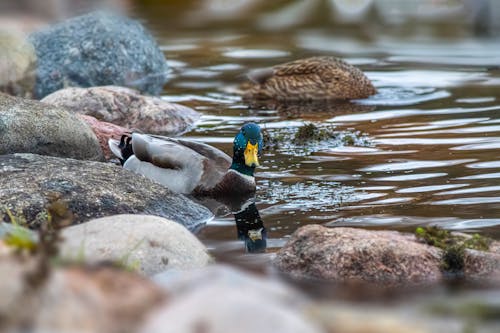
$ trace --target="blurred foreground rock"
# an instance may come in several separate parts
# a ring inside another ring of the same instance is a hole
[[[82,88],[68,88],[57,91],[45,97],[42,102],[66,108],[75,112],[95,117],[99,120],[130,128],[134,128],[146,133],[169,135],[178,135],[191,129],[196,121],[200,118],[200,114],[192,109],[181,105],[165,101],[160,98],[141,95],[138,91],[128,88],[113,86]]]
[[[444,278],[442,255],[443,250],[417,241],[413,234],[405,234],[393,231],[373,231],[350,228],[328,228],[317,225],[308,225],[300,228],[295,232],[287,243],[278,253],[274,263],[277,268],[298,278],[313,278],[327,280],[340,283],[365,283],[388,287],[399,286],[408,286],[432,284],[439,282]],[[497,250],[498,242],[493,243],[491,252],[483,252],[471,250],[465,250],[465,265],[464,269],[465,278],[472,280],[478,280],[495,283],[499,282],[500,262]]]
[[[275,333],[279,332],[296,333],[300,332],[309,333],[323,332],[319,327],[306,317],[306,302],[299,293],[281,283],[269,280],[222,266],[213,266],[205,269],[182,273],[162,274],[154,277],[161,285],[175,293],[170,302],[152,313],[141,330],[142,333],[194,332],[241,333]]]
[[[151,94],[159,94],[166,80],[168,68],[163,54],[159,49],[153,38],[140,23],[118,15],[100,11],[70,19],[44,30],[36,32],[30,35],[29,39],[34,46],[37,57],[37,73],[35,97],[40,98],[65,87],[87,87],[108,85],[129,86]]]
[[[35,84],[36,58],[35,51],[32,45],[26,40],[22,34],[5,31],[0,29],[0,91],[13,95],[30,97],[32,96]]]
[[[34,263],[32,259],[23,259],[1,256],[0,261],[0,275],[3,281],[0,285],[0,332],[84,332],[135,332],[146,314],[167,298],[165,292],[149,281],[135,274],[111,267],[104,266],[98,267],[78,267],[58,268],[52,271],[46,280],[39,281],[39,286],[28,283],[27,277],[34,272]]]
[[[19,153],[31,153],[80,159],[97,160],[104,160],[103,154],[96,136],[86,122],[62,108],[52,106],[36,101],[19,98],[0,93],[0,154]]]
[[[123,265],[138,269],[142,274],[151,275],[170,269],[184,270],[203,267],[211,261],[206,249],[200,241],[190,232],[178,223],[157,216],[137,215],[117,215],[97,219],[78,225],[65,228],[62,233],[64,240],[61,246],[62,257],[75,258],[81,256],[86,263],[105,261],[121,262]]]
[[[140,175],[128,171],[115,165],[107,163],[84,161],[29,154],[0,155],[0,201],[4,206],[1,211],[4,220],[9,221],[3,209],[8,208],[14,213],[23,217],[29,222],[31,228],[35,228],[46,221],[46,213],[45,208],[55,195],[67,203],[69,209],[74,215],[72,223],[76,224],[100,217],[119,214],[147,214],[165,217],[182,224],[191,230],[205,223],[212,215],[209,210],[193,202],[182,195],[173,193],[164,187]]]

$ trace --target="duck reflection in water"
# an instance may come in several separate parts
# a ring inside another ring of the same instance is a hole
[[[265,252],[267,245],[267,232],[254,201],[252,201],[240,207],[243,208],[234,214],[237,230],[237,234],[239,239],[244,241],[245,243],[246,250],[251,253],[261,252]]]

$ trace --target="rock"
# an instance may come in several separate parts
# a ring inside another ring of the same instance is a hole
[[[24,325],[28,324],[31,332],[134,332],[148,313],[166,299],[165,292],[148,280],[135,274],[111,267],[82,267],[58,268],[50,274],[40,287],[29,286],[26,277],[28,273],[33,272],[33,262],[17,260],[11,257],[0,259],[0,276],[7,277],[0,286],[0,315],[4,320],[0,324],[0,328],[8,332],[21,332]]]
[[[331,333],[385,333],[389,332],[408,333],[416,333],[437,332],[441,331],[428,328],[430,319],[426,317],[420,312],[415,318],[398,313],[397,309],[390,309],[384,308],[379,304],[372,306],[357,304],[350,306],[344,303],[336,302],[338,303],[315,304],[308,309],[308,313],[313,320],[326,328],[326,332]],[[447,332],[455,332],[449,326],[444,330]],[[425,320],[421,319],[425,317]]]
[[[441,250],[418,242],[413,235],[407,235],[392,231],[373,231],[351,228],[328,228],[317,225],[309,225],[300,228],[293,234],[288,242],[278,253],[273,264],[282,271],[299,278],[315,278],[344,283],[360,282],[364,283],[389,286],[431,284],[442,280],[441,265]]]
[[[108,85],[129,86],[150,94],[159,94],[166,80],[168,68],[165,58],[151,35],[137,22],[124,17],[106,12],[98,11],[64,21],[47,29],[33,33],[29,38],[35,48],[38,60],[38,64],[35,97],[40,98],[68,86],[87,87]]]
[[[464,278],[470,281],[477,282],[483,282],[500,286],[500,241],[493,241],[488,252],[469,249],[465,250],[464,259]]]
[[[67,108],[75,112],[95,117],[99,120],[119,125],[128,128],[134,128],[146,133],[169,135],[178,135],[191,129],[196,121],[200,119],[200,114],[192,109],[181,105],[165,101],[160,98],[140,95],[138,91],[123,87],[108,86],[104,87],[82,88],[68,88],[57,91],[45,97],[42,101],[50,104]]]
[[[55,156],[67,157],[79,159],[100,160],[104,158],[98,141],[91,129],[85,122],[64,109],[48,105],[35,101],[12,97],[8,95],[0,93],[0,154],[19,153],[32,153]]]
[[[197,288],[205,288],[211,286],[225,286],[228,288],[236,288],[243,287],[252,290],[258,290],[261,294],[266,295],[285,304],[297,304],[304,301],[304,297],[298,292],[290,286],[279,280],[268,278],[265,279],[235,268],[231,266],[222,264],[214,264],[202,268],[185,271],[170,270],[157,274],[152,277],[153,280],[167,290],[168,294],[173,297],[178,297],[182,298],[184,294],[192,291]]]
[[[0,48],[2,51],[0,54],[0,91],[13,95],[31,97],[35,84],[35,78],[36,60],[35,51],[32,45],[21,35],[0,30]]]
[[[83,115],[80,114],[79,117],[87,123],[92,129],[98,140],[103,153],[106,160],[108,160],[115,157],[111,151],[109,147],[108,140],[112,138],[119,140],[124,134],[132,132],[129,129],[110,123],[97,120],[97,119],[91,116]]]
[[[48,23],[47,19],[42,18],[37,15],[33,15],[25,12],[23,14],[17,13],[9,13],[5,11],[0,8],[0,31],[5,31],[12,32],[17,34],[26,35],[40,29],[47,27]]]
[[[170,302],[151,314],[140,332],[144,333],[163,332],[219,332],[223,333],[236,332],[244,333],[251,332],[269,333],[274,332],[287,332],[292,333],[301,332],[314,333],[323,331],[306,318],[304,302],[300,302],[301,296],[292,289],[256,276],[226,268],[209,267],[200,271],[177,274],[177,282],[172,278],[166,288],[179,291],[170,299]],[[180,292],[176,287],[184,286]]]
[[[211,259],[202,243],[184,227],[177,223],[157,216],[139,215],[116,215],[92,220],[84,224],[68,227],[63,230],[62,235],[65,239],[61,246],[61,252],[64,257],[76,257],[82,255],[86,262],[112,261],[119,262],[127,266],[136,266],[141,273],[149,276],[170,269],[186,270],[203,267],[209,263]]]
[[[23,215],[30,224],[30,228],[35,228],[45,221],[44,215],[47,204],[56,196],[67,203],[69,210],[75,215],[73,219],[74,224],[105,216],[120,214],[144,214],[155,215],[171,219],[182,224],[191,230],[205,223],[212,215],[209,210],[193,202],[182,195],[173,193],[164,187],[140,175],[131,172],[110,163],[84,161],[29,154],[14,154],[10,155],[0,155],[0,202],[12,211]],[[3,220],[9,221],[2,209]]]

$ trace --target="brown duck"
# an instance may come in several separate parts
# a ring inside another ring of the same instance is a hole
[[[376,89],[362,71],[340,59],[324,56],[297,60],[269,68],[254,70],[249,73],[248,77],[254,84],[244,95],[244,99],[249,101],[258,100],[299,101],[324,100],[341,100],[366,98],[376,93]]]

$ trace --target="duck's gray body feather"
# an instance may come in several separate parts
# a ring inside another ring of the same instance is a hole
[[[124,164],[124,168],[143,175],[161,184],[175,192],[187,194],[201,190],[206,191],[212,189],[222,180],[231,164],[231,158],[223,152],[203,143],[165,137],[132,133],[132,147],[134,154]]]

